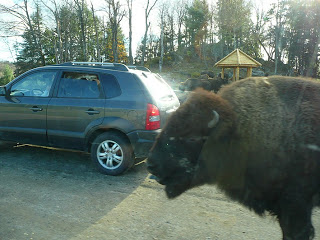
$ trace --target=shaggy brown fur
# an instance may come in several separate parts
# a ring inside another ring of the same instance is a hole
[[[251,78],[235,82],[222,88],[217,95],[203,90],[197,90],[170,118],[151,151],[147,162],[149,171],[158,177],[158,181],[166,186],[166,191],[169,198],[175,197],[193,187],[207,183],[215,184],[231,198],[243,204],[260,215],[267,211],[277,216],[283,233],[283,239],[308,240],[313,238],[313,229],[311,221],[311,214],[314,204],[320,193],[320,83],[313,80],[275,76],[267,78]],[[208,128],[208,123],[213,117],[213,110],[219,113],[220,117],[218,124],[212,129]],[[208,136],[207,140],[193,141],[189,140],[201,136]]]
[[[215,110],[219,112],[220,118],[225,120],[225,128],[230,125],[234,122],[235,114],[231,110],[230,104],[226,101],[222,99],[218,96],[202,89],[197,89],[195,93],[191,93],[186,103],[183,104],[176,113],[171,116],[171,120],[167,122],[165,129],[175,136],[183,137],[190,136],[208,136],[211,130],[208,125],[202,123],[208,123],[213,117],[212,111]],[[188,121],[181,121],[181,119],[186,119],[187,117]]]

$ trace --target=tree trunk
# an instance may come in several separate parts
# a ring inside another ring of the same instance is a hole
[[[80,40],[81,44],[83,57],[82,58],[83,61],[87,61],[87,52],[86,35],[85,29],[84,16],[84,0],[81,0],[81,3],[79,2],[80,0],[74,0],[76,5],[77,5],[78,16],[80,24],[81,32],[80,36]]]
[[[117,63],[118,61],[118,48],[117,33],[117,29],[113,29],[112,38],[113,38],[112,45],[113,52],[114,62]]]
[[[132,66],[133,62],[132,45],[132,0],[127,0],[128,7],[129,21],[129,64],[131,64]]]
[[[118,58],[118,30],[121,22],[123,18],[125,13],[122,11],[121,10],[121,6],[119,1],[109,0],[106,2],[108,3],[109,15],[109,21],[111,26],[112,34],[112,46],[113,58],[114,62],[118,62],[119,61]]]
[[[148,30],[150,25],[150,21],[148,24],[148,21],[149,15],[151,11],[157,2],[159,0],[155,0],[152,6],[151,5],[149,9],[150,0],[148,0],[147,3],[147,5],[145,9],[145,32],[142,44],[142,54],[141,65],[144,66],[144,59],[146,55],[146,48],[147,38]]]
[[[171,47],[170,51],[173,52],[174,52],[174,24],[173,13],[170,17],[170,31],[171,29],[170,34],[171,32],[170,39],[170,49]]]
[[[148,21],[147,15],[145,19],[146,23],[146,27],[144,37],[142,43],[142,53],[141,66],[144,66],[144,61],[146,53],[146,47],[147,37],[148,29],[150,25],[150,22],[149,25],[147,21]]]
[[[278,70],[279,54],[280,39],[278,25],[275,30],[276,30],[275,35],[275,67],[274,74],[277,74]]]
[[[61,33],[61,26],[59,18],[56,19],[57,23],[57,30],[58,38],[59,54],[59,62],[56,63],[60,63],[64,62],[62,47],[63,48]]]
[[[312,56],[307,67],[307,72],[306,76],[316,78],[318,65],[317,63],[318,59],[317,57],[320,49],[319,47],[320,45],[320,34],[315,43],[313,51]]]
[[[95,30],[96,40],[97,57],[97,59],[98,63],[99,62],[101,61],[100,46],[99,40],[98,27],[95,15],[95,11],[94,10],[92,2],[91,4],[92,9],[93,21]]]
[[[181,29],[181,27],[179,24],[178,33],[178,49],[182,48],[181,47],[182,39]]]
[[[164,9],[162,9],[161,12],[161,29],[160,44],[161,52],[159,62],[159,71],[161,74],[162,70],[163,63],[164,49]]]

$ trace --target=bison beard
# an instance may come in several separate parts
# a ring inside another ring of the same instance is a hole
[[[175,198],[190,188],[204,184],[215,184],[232,199],[237,201],[261,215],[268,211],[276,216],[282,230],[284,240],[306,240],[313,239],[314,232],[311,220],[311,214],[314,206],[319,205],[316,201],[319,197],[320,183],[320,83],[310,80],[277,76],[266,78],[251,78],[239,81],[225,87],[217,94],[198,89],[170,118],[151,150],[147,163],[148,169],[165,188],[168,198]]]

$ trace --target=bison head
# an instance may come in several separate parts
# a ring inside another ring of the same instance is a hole
[[[147,162],[148,171],[155,176],[158,182],[166,186],[165,189],[168,198],[173,198],[180,195],[185,191],[195,186],[203,184],[205,178],[201,170],[201,162],[199,158],[203,145],[206,140],[207,136],[178,136],[176,130],[178,129],[169,123],[158,137],[153,147],[150,152]],[[219,122],[219,114],[214,110],[213,118],[207,124],[207,128],[212,128]]]
[[[147,162],[148,171],[155,176],[158,182],[166,186],[165,189],[168,197],[173,198],[181,194],[185,191],[193,187],[207,183],[209,179],[206,168],[207,163],[205,161],[203,155],[207,156],[204,147],[209,140],[205,140],[209,137],[211,143],[217,141],[221,138],[225,138],[229,132],[233,132],[233,128],[235,120],[234,113],[229,103],[217,94],[201,89],[197,89],[196,91],[189,95],[187,101],[182,104],[177,111],[171,115],[151,150]]]

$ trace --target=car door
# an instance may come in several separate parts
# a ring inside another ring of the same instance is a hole
[[[66,148],[78,149],[83,150],[84,148],[86,133],[91,129],[101,124],[104,116],[104,109],[105,101],[99,78],[97,74],[95,74],[84,72],[67,71],[62,73],[56,96],[52,98],[48,107],[48,139],[51,146]]]
[[[54,82],[58,72],[54,70],[48,71],[41,70],[43,71],[36,71],[21,77],[8,85],[8,91],[6,96],[0,96],[0,135],[2,139],[24,143],[29,143],[33,144],[46,145],[47,141],[46,132],[47,106],[51,96]]]

